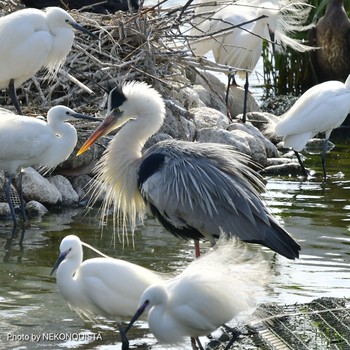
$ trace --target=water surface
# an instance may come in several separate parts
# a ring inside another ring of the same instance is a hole
[[[24,233],[19,228],[13,236],[11,222],[0,221],[0,349],[57,349],[64,348],[87,349],[120,349],[119,336],[114,323],[101,322],[97,327],[85,323],[70,310],[57,290],[54,276],[50,278],[50,271],[56,259],[61,239],[69,234],[76,234],[83,240],[111,256],[125,259],[162,272],[181,270],[193,259],[193,242],[187,242],[171,236],[152,220],[146,220],[146,227],[140,227],[135,236],[135,248],[127,245],[124,249],[117,239],[114,243],[112,225],[104,228],[102,237],[97,209],[88,213],[84,208],[74,208],[47,215],[40,219],[31,219]],[[325,182],[319,177],[305,181],[294,177],[280,178],[267,178],[267,191],[264,198],[276,217],[302,245],[301,259],[292,262],[282,257],[276,257],[270,250],[259,247],[250,248],[261,250],[271,264],[272,281],[263,301],[281,304],[304,303],[323,296],[340,297],[349,297],[350,277],[349,253],[350,239],[350,164],[349,145],[343,140],[328,156],[327,160],[330,177]],[[152,349],[160,348],[149,334],[145,323],[141,323],[139,328],[130,332],[131,344],[142,350],[146,341]],[[309,158],[306,165],[321,174],[319,154]],[[86,251],[86,259],[95,256],[92,252]]]

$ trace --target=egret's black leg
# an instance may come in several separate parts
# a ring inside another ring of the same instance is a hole
[[[24,200],[23,195],[22,178],[22,171],[20,171],[19,176],[19,184],[18,189],[20,202],[22,217],[24,222],[28,221],[27,220],[25,210]]]
[[[192,349],[194,350],[204,350],[204,349],[198,337],[196,338],[191,337],[191,339],[190,337],[191,341]]]
[[[16,91],[14,84],[14,79],[10,79],[9,85],[8,87],[8,91],[10,98],[11,98],[18,113],[18,114],[22,115],[23,114],[21,110],[17,96]]]
[[[294,152],[297,158],[302,170],[303,176],[308,177],[309,175],[309,174],[305,167],[304,166],[304,165],[298,152],[294,150]]]
[[[11,199],[11,186],[14,176],[14,174],[10,174],[9,179],[6,185],[5,190],[5,195],[10,208],[12,219],[14,223],[14,225],[17,225],[17,221],[15,213],[14,206]]]
[[[127,338],[126,333],[119,323],[118,324],[118,328],[120,333],[122,344],[122,350],[129,350],[129,342]]]
[[[235,80],[234,79],[233,74],[229,73],[228,78],[226,93],[225,100],[226,108],[228,105],[228,101],[230,90],[231,81]]]
[[[242,122],[245,123],[246,121],[247,102],[248,94],[248,89],[249,85],[248,78],[248,72],[246,72],[246,81],[244,87],[244,98],[243,111]]]
[[[328,139],[327,137],[324,141],[323,149],[321,158],[322,160],[323,174],[325,180],[327,176],[326,171],[326,157],[328,141]]]
[[[196,339],[195,337],[196,344],[197,342],[198,347],[200,350],[204,350],[204,349],[198,337]]]

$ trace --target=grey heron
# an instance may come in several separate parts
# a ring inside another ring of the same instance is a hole
[[[118,127],[123,126],[113,138],[96,167],[97,178],[95,194],[106,192],[104,212],[113,201],[116,215],[121,214],[123,218],[123,230],[129,223],[133,232],[138,221],[143,219],[147,206],[155,218],[170,232],[176,236],[194,240],[207,239],[213,244],[222,231],[226,234],[234,235],[247,242],[259,243],[288,258],[293,259],[299,256],[300,246],[286,231],[271,214],[260,197],[258,190],[264,188],[256,172],[248,166],[250,161],[248,157],[236,151],[233,147],[221,144],[188,142],[175,140],[167,140],[154,145],[142,154],[143,146],[150,136],[157,132],[163,123],[165,115],[165,104],[160,94],[150,86],[144,83],[134,81],[124,84],[122,88],[115,88],[110,92],[108,101],[110,113],[80,149],[78,155],[86,151],[97,139]]]

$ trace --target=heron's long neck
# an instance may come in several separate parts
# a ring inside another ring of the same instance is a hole
[[[110,143],[107,149],[96,168],[97,175],[100,185],[96,191],[97,195],[106,191],[103,213],[107,212],[110,205],[114,204],[115,217],[123,217],[122,225],[123,235],[129,225],[133,233],[138,221],[143,219],[145,208],[145,203],[138,188],[138,173],[142,155],[142,149],[145,143],[153,134],[157,132],[163,123],[164,115],[164,110],[160,106],[148,106],[141,115],[137,116],[135,120],[131,121],[122,128]]]

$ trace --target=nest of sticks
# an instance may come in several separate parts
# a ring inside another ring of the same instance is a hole
[[[190,83],[186,77],[193,71],[200,74],[199,70],[207,69],[213,71],[230,72],[230,67],[220,65],[212,62],[202,57],[195,57],[188,44],[192,20],[194,16],[194,5],[170,7],[166,7],[166,0],[152,7],[140,6],[139,11],[118,12],[106,15],[93,13],[81,10],[73,10],[69,12],[75,20],[96,35],[99,40],[93,38],[80,32],[76,33],[73,48],[60,69],[54,75],[50,75],[43,69],[17,89],[18,98],[22,103],[24,113],[30,115],[46,113],[49,108],[56,105],[62,104],[81,112],[92,113],[102,109],[106,101],[106,89],[110,88],[127,80],[135,80],[144,81],[152,85],[166,96],[171,96],[171,89],[180,89]],[[14,0],[0,0],[0,9],[4,15],[24,7],[19,2]],[[2,93],[0,99],[0,105],[13,110],[12,102],[6,94]]]

